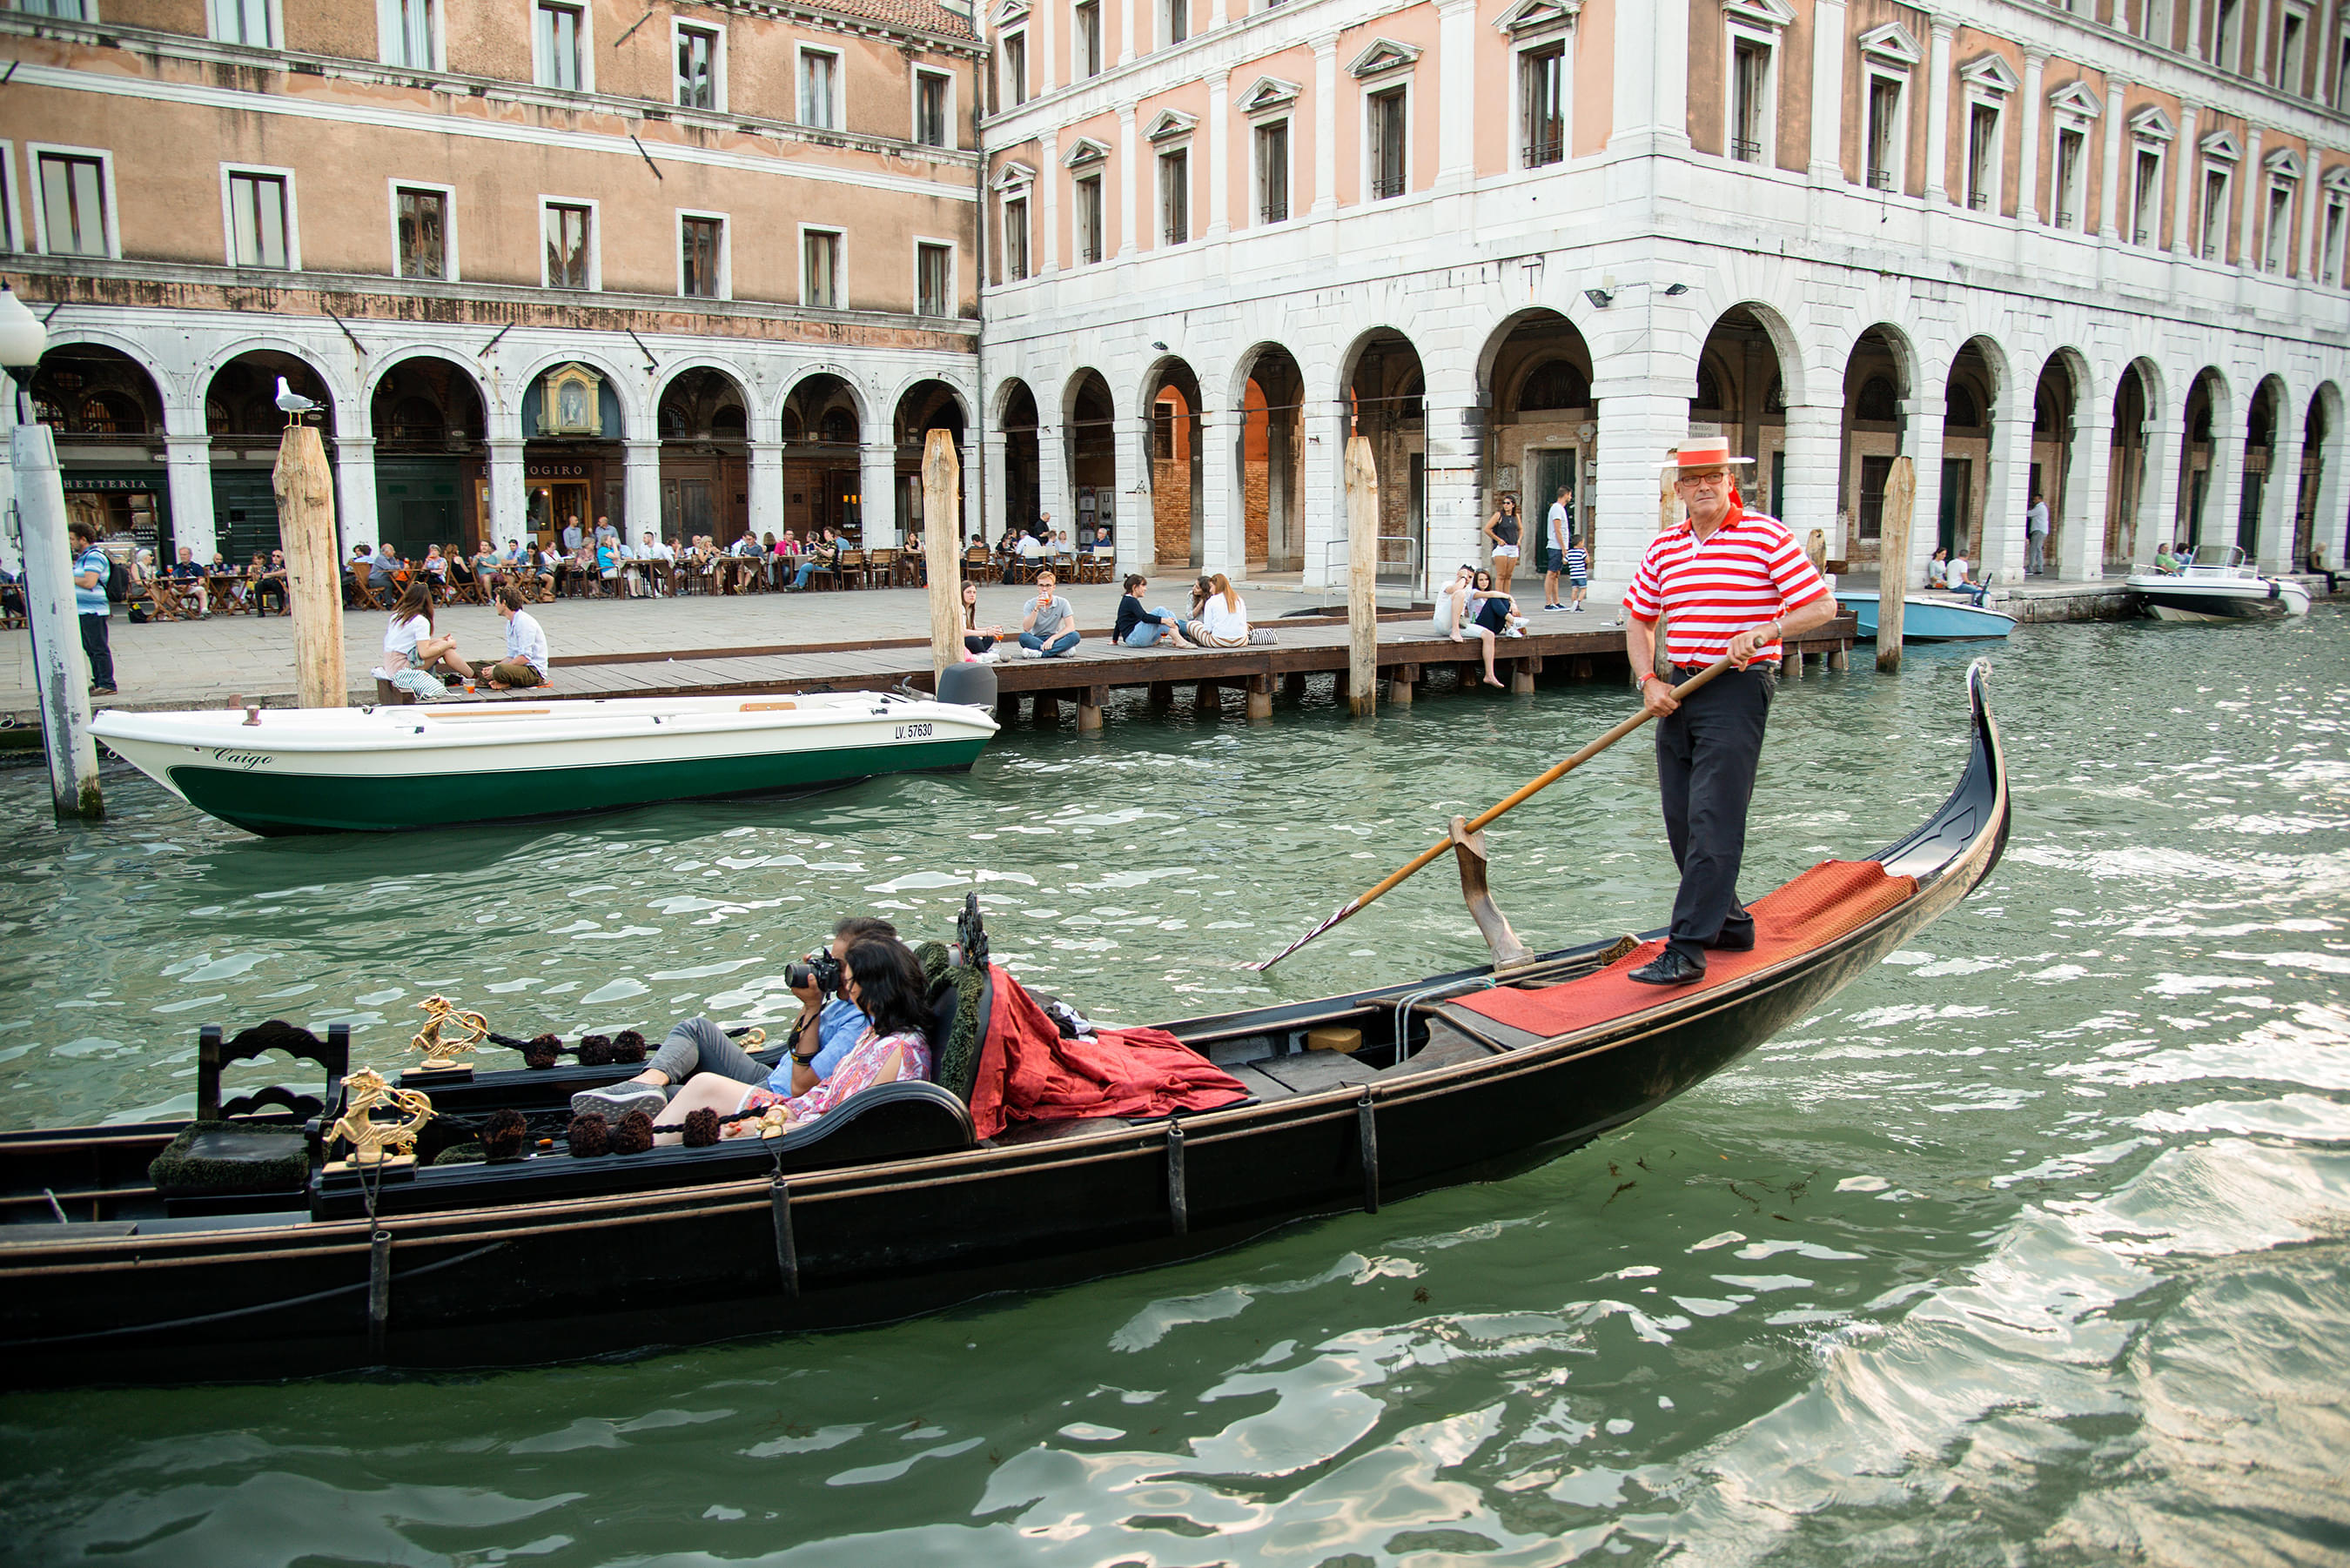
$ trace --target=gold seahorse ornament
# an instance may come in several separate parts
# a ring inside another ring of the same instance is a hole
[[[344,1078],[348,1104],[344,1113],[328,1130],[326,1141],[330,1151],[338,1141],[350,1145],[348,1159],[329,1165],[329,1169],[350,1166],[378,1166],[411,1160],[420,1129],[434,1114],[430,1098],[421,1092],[395,1087],[373,1069],[363,1069]],[[380,1121],[374,1119],[378,1109],[393,1110],[400,1119]]]
[[[459,1065],[457,1056],[473,1053],[489,1033],[485,1018],[477,1012],[459,1009],[436,993],[418,1004],[427,1016],[425,1025],[411,1038],[411,1048],[425,1054],[420,1069],[426,1072],[448,1071]],[[455,1032],[452,1038],[443,1032]]]

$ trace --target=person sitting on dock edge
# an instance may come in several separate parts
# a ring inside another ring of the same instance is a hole
[[[1018,639],[1025,658],[1063,657],[1076,649],[1080,640],[1071,603],[1056,595],[1057,578],[1048,567],[1039,572],[1036,578],[1037,595],[1023,607],[1024,619]]]
[[[1163,640],[1177,646],[1186,646],[1176,618],[1163,607],[1145,609],[1139,596],[1149,583],[1141,574],[1128,574],[1123,580],[1123,594],[1118,606],[1112,639],[1122,646],[1145,649]]]
[[[507,623],[505,658],[486,667],[481,673],[494,690],[535,688],[546,684],[549,678],[547,640],[537,620],[523,609],[524,595],[518,587],[509,584],[499,590],[494,599],[500,615]]]
[[[1656,744],[1662,815],[1680,878],[1667,947],[1629,978],[1651,985],[1685,984],[1703,979],[1709,948],[1742,951],[1754,946],[1754,924],[1734,887],[1742,860],[1747,817],[1783,641],[1825,623],[1836,611],[1825,583],[1780,521],[1743,509],[1732,469],[1753,460],[1731,457],[1725,437],[1687,439],[1666,465],[1689,517],[1653,539],[1623,597],[1627,652],[1645,709],[1659,721]],[[1674,689],[1725,656],[1735,666],[1681,703]],[[1676,679],[1656,674],[1656,622],[1667,618],[1668,653]]]
[[[1203,579],[1210,590],[1200,601],[1196,618],[1180,628],[1183,639],[1197,647],[1236,648],[1247,646],[1251,638],[1244,599],[1237,594],[1226,575],[1219,572]]]

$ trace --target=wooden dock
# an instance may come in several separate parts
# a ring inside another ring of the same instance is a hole
[[[1079,729],[1097,728],[1112,691],[1149,687],[1159,698],[1187,683],[1219,700],[1224,688],[1244,692],[1249,717],[1269,717],[1276,689],[1302,696],[1310,678],[1328,676],[1341,697],[1348,688],[1348,630],[1343,617],[1304,617],[1269,622],[1277,642],[1230,649],[1129,649],[1093,630],[1072,654],[1049,659],[1003,656],[997,665],[1000,720],[1011,722],[1026,698],[1038,719],[1055,717],[1063,701],[1076,706]],[[704,649],[555,661],[553,689],[510,694],[521,699],[636,697],[894,689],[903,683],[927,691],[934,682],[928,639],[902,639],[815,647]],[[1522,638],[1503,639],[1496,652],[1496,673],[1513,692],[1532,692],[1536,676],[1564,664],[1572,677],[1622,679],[1626,666],[1622,628],[1592,617],[1538,614]],[[1471,685],[1482,672],[1478,641],[1454,642],[1433,628],[1425,611],[1381,616],[1378,655],[1382,702],[1407,705],[1430,670],[1467,666]],[[1856,632],[1855,618],[1846,614],[1792,643],[1803,655],[1787,659],[1787,678],[1802,679],[1805,663],[1844,666]]]

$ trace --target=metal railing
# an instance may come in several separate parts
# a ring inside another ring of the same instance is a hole
[[[1376,542],[1380,548],[1375,569],[1375,582],[1379,589],[1418,593],[1422,580],[1419,541],[1412,535],[1378,535]],[[1326,547],[1326,579],[1334,586],[1344,587],[1348,574],[1350,540],[1345,535],[1329,541]]]
[[[1893,175],[1890,170],[1872,168],[1866,171],[1866,182],[1870,189],[1889,192],[1893,188]]]
[[[1390,175],[1384,174],[1374,177],[1373,183],[1374,199],[1387,199],[1403,194],[1407,188],[1407,178],[1400,173]]]
[[[1564,154],[1563,137],[1559,131],[1553,130],[1529,139],[1523,151],[1523,166],[1529,168],[1537,167],[1562,161]]]
[[[1968,204],[1970,210],[1979,211],[1988,211],[1991,206],[1991,196],[1988,192],[1978,190],[1970,193],[1968,198]]]
[[[1289,214],[1288,204],[1285,199],[1277,202],[1268,202],[1262,204],[1259,210],[1260,222],[1266,224],[1277,223],[1287,221]]]
[[[1761,162],[1762,156],[1762,147],[1759,140],[1733,139],[1731,145],[1732,158],[1736,161],[1746,162]]]

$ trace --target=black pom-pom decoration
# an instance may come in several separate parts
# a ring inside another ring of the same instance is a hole
[[[654,1133],[652,1118],[641,1109],[629,1111],[611,1132],[611,1151],[619,1155],[634,1155],[647,1152],[654,1147]]]
[[[567,1135],[569,1152],[574,1158],[592,1158],[603,1156],[609,1151],[609,1129],[606,1118],[599,1114],[590,1112],[574,1117],[568,1126]]]
[[[647,1044],[643,1035],[638,1030],[629,1029],[621,1032],[612,1038],[615,1063],[634,1064],[644,1062],[647,1055]]]
[[[711,1147],[720,1141],[720,1124],[717,1111],[706,1106],[689,1112],[684,1123],[683,1142],[687,1147]]]
[[[493,1113],[480,1141],[485,1160],[494,1163],[512,1161],[522,1158],[528,1134],[526,1120],[520,1111],[510,1108],[502,1108]]]
[[[578,1047],[578,1058],[582,1065],[609,1065],[615,1060],[610,1037],[601,1034],[588,1034],[581,1037]]]
[[[525,1048],[525,1059],[527,1068],[542,1070],[554,1066],[560,1054],[561,1043],[557,1036],[546,1033],[530,1041]]]

